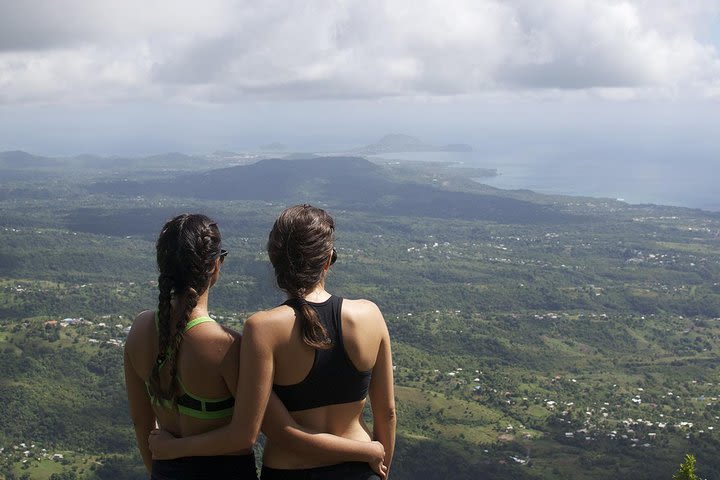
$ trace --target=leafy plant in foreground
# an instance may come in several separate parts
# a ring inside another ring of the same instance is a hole
[[[695,469],[696,459],[694,455],[690,454],[686,454],[685,461],[680,464],[680,469],[672,476],[673,480],[701,480],[695,473]]]

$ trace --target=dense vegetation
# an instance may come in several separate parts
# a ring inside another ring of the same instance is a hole
[[[720,313],[720,215],[659,206],[631,206],[615,201],[541,196],[526,192],[499,192],[466,180],[468,173],[443,164],[381,166],[354,159],[313,160],[312,164],[263,162],[253,167],[217,165],[176,155],[128,165],[83,158],[66,161],[0,154],[0,405],[0,478],[141,478],[122,386],[121,347],[125,330],[138,310],[154,307],[156,292],[152,244],[162,222],[176,212],[201,210],[219,220],[230,253],[210,306],[219,319],[239,329],[248,313],[280,302],[282,297],[272,283],[264,242],[275,215],[290,202],[307,201],[328,207],[337,221],[339,259],[327,284],[336,294],[373,299],[385,313],[394,343],[400,425],[398,451],[392,478],[544,479],[669,478],[688,451],[696,454],[700,478],[720,478],[718,452]],[[188,171],[218,166],[225,170],[172,179],[163,171],[175,164]]]

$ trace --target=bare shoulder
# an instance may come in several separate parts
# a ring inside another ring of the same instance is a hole
[[[140,330],[147,328],[155,329],[155,322],[156,314],[155,310],[144,310],[138,314],[135,318],[131,327],[131,331]]]
[[[126,339],[126,350],[131,350],[135,348],[143,348],[140,346],[149,339],[154,337],[156,331],[155,320],[155,312],[152,310],[145,310],[136,316]]]
[[[150,352],[156,352],[151,344],[157,342],[157,334],[155,324],[155,312],[152,310],[145,310],[136,316],[126,339],[124,349],[124,357],[126,365],[131,366],[137,373],[143,369],[138,369],[138,365],[143,365]]]
[[[272,348],[276,345],[290,341],[296,320],[295,311],[290,307],[283,305],[267,310],[256,312],[245,321],[243,331],[243,336],[253,335],[254,341],[259,341]]]
[[[225,334],[228,338],[232,339],[233,342],[240,342],[242,338],[242,334],[238,331],[225,325],[220,325],[223,330],[224,330]]]
[[[234,350],[239,350],[239,346],[241,339],[240,333],[232,329],[215,322],[207,322],[199,325],[184,334],[185,336],[183,348],[186,352],[199,360],[201,359],[210,363],[216,363],[227,357],[228,353]]]
[[[364,299],[343,299],[343,310],[350,314],[365,315],[382,316],[380,310],[374,302]]]
[[[294,310],[290,307],[283,305],[266,310],[259,311],[250,316],[245,322],[244,329],[250,328],[260,331],[268,331],[289,326],[293,322],[295,315]]]
[[[357,299],[353,300],[344,298],[342,310],[344,318],[354,322],[366,322],[375,326],[384,325],[385,321],[381,312],[377,305],[372,301],[364,299]]]
[[[219,323],[213,322],[207,322],[196,326],[186,333],[187,336],[191,338],[195,338],[203,342],[209,342],[229,345],[236,341],[240,336],[239,332],[236,331]]]
[[[221,328],[225,331],[226,338],[230,340],[231,344],[227,351],[237,358],[239,358],[239,350],[241,346],[242,338],[242,334],[236,330],[221,324]]]

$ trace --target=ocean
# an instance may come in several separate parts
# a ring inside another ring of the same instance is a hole
[[[460,165],[497,169],[498,176],[475,179],[481,183],[503,189],[528,189],[539,193],[612,198],[635,204],[647,203],[695,208],[720,212],[720,155],[698,149],[691,154],[677,155],[667,152],[650,156],[646,152],[616,151],[543,152],[504,154],[476,152],[418,152],[375,155],[367,157],[373,159],[456,162]]]

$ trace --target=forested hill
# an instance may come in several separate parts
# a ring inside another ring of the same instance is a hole
[[[437,185],[416,183],[396,176],[392,170],[359,157],[318,157],[298,160],[268,159],[253,164],[210,170],[203,173],[184,174],[165,179],[140,181],[135,182],[122,180],[96,183],[90,187],[92,192],[128,196],[143,196],[162,195],[217,200],[254,200],[292,202],[319,202],[334,208],[345,208],[384,215],[417,216],[471,220],[485,220],[531,224],[551,224],[577,222],[579,217],[563,213],[539,204],[502,196],[450,190]]]

